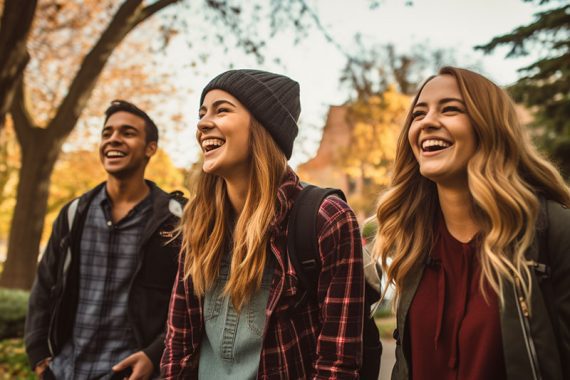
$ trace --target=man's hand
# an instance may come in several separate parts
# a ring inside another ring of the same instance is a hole
[[[130,367],[132,368],[132,374],[126,379],[131,380],[147,380],[151,377],[154,367],[152,362],[144,352],[140,351],[129,356],[117,364],[112,368],[113,371],[118,372]]]
[[[51,362],[51,357],[47,357],[35,365],[34,371],[38,378],[41,379],[43,378],[43,375],[45,371],[48,367],[50,362]]]

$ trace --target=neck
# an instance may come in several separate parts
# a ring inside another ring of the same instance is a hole
[[[247,196],[249,189],[249,176],[242,176],[229,179],[225,178],[226,187],[228,195],[229,200],[236,215],[239,217],[244,207]]]
[[[131,178],[127,179],[122,179],[111,176],[109,176],[107,180],[106,187],[107,193],[113,204],[122,203],[137,203],[148,195],[150,189],[144,180],[144,177]]]
[[[462,242],[469,242],[479,230],[479,226],[473,210],[471,195],[467,186],[459,187],[448,187],[438,184],[437,187],[440,206],[448,231],[453,237]]]

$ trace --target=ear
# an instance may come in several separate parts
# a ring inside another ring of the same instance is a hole
[[[150,159],[156,152],[158,148],[157,147],[157,143],[156,141],[152,141],[148,143],[147,144],[145,148],[145,155],[147,159]]]

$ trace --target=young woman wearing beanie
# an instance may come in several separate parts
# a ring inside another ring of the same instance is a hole
[[[297,276],[286,251],[288,216],[297,195],[302,189],[297,176],[286,164],[292,152],[300,109],[298,83],[285,76],[256,70],[231,70],[218,75],[203,89],[197,129],[197,139],[203,151],[203,170],[196,184],[195,196],[185,208],[181,224],[183,240],[178,275],[173,291],[167,327],[166,346],[161,365],[163,378],[234,379],[344,379],[357,378],[362,355],[362,335],[364,308],[364,283],[360,236],[356,219],[351,209],[337,197],[326,198],[320,208],[317,220],[318,247],[321,263],[316,299],[297,305],[301,293]]]
[[[397,293],[396,365],[393,370],[393,379],[524,379],[570,379],[570,209],[570,191],[554,166],[538,154],[519,123],[512,101],[505,92],[483,76],[464,69],[446,67],[425,82],[414,100],[398,142],[391,187],[381,198],[377,212],[379,227],[374,251],[380,258],[389,282],[395,285]]]

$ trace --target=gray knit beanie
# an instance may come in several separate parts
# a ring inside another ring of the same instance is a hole
[[[301,109],[300,105],[299,84],[290,78],[282,75],[253,69],[228,70],[210,81],[202,91],[200,101],[202,105],[205,96],[210,90],[219,89],[227,92],[239,100],[270,134],[288,159],[291,157],[294,140],[298,133],[297,123]]]

